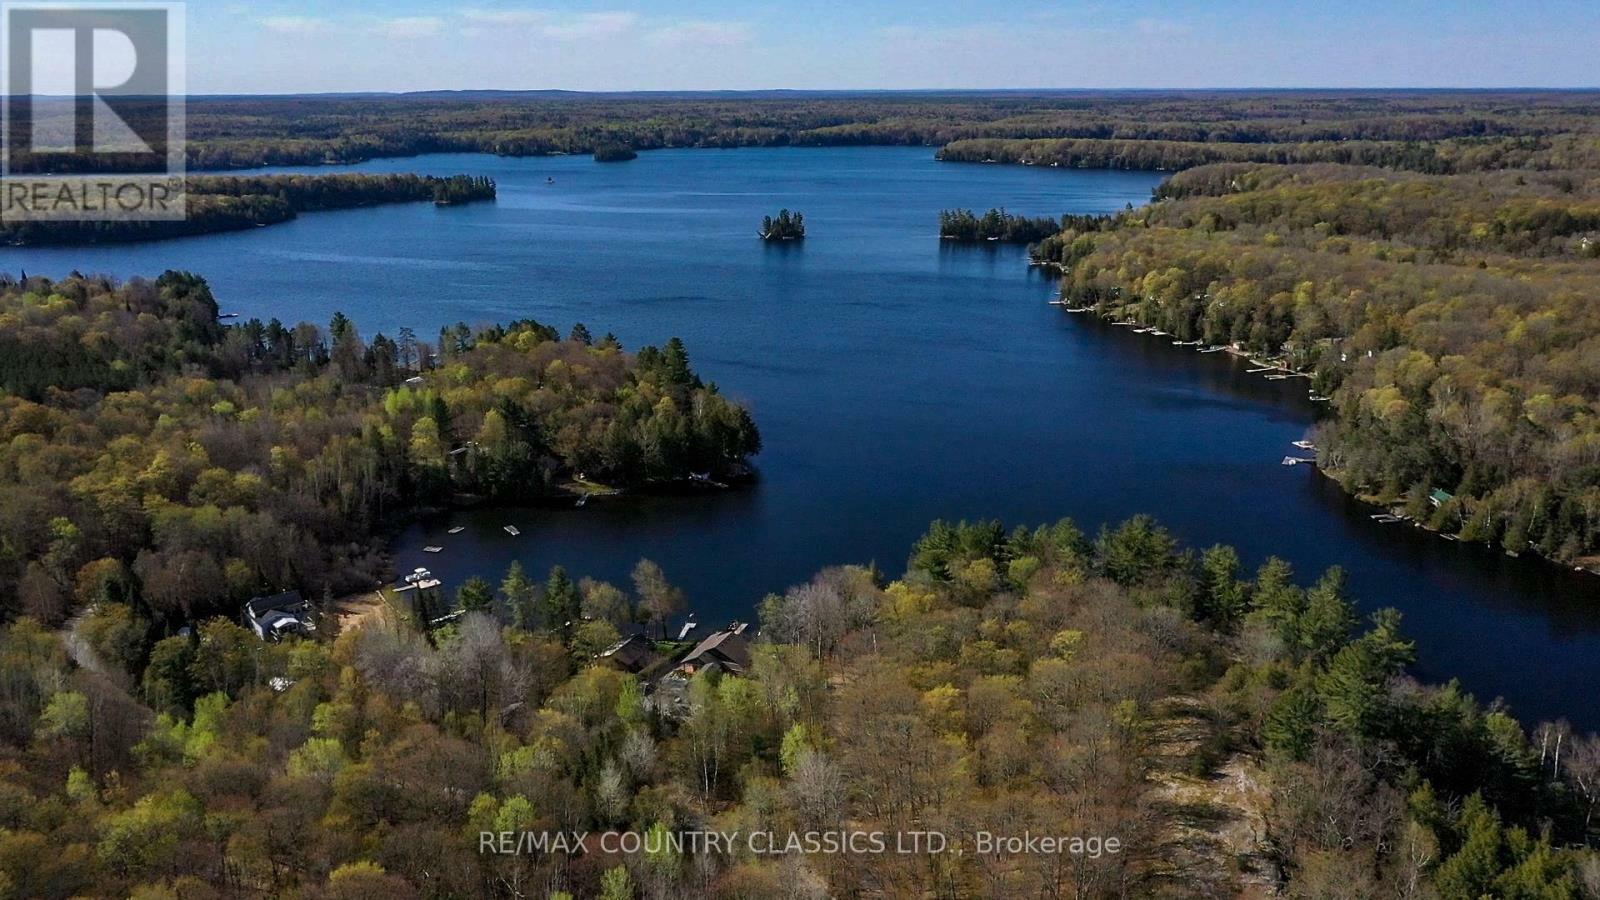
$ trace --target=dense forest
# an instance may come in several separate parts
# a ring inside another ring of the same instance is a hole
[[[188,156],[192,169],[352,163],[371,158],[438,152],[483,152],[514,156],[591,153],[606,144],[624,144],[635,150],[681,147],[905,145],[938,147],[968,139],[1050,139],[1228,145],[1459,142],[1465,154],[1484,143],[1501,155],[1595,155],[1599,118],[1594,93],[1577,91],[1218,91],[1164,92],[1013,91],[1009,92],[934,92],[731,94],[582,94],[555,92],[296,97],[195,97],[187,105]],[[17,156],[11,170],[21,172],[61,163]],[[1185,165],[1235,159],[1193,159],[1192,151],[1163,148],[1158,153],[1189,157]],[[1118,152],[1108,147],[1094,150],[1095,158],[1109,158]],[[1140,163],[1139,168],[1181,168],[1171,161],[1164,165]],[[1275,158],[1267,161],[1348,161]],[[1402,145],[1381,152],[1408,153]]]
[[[597,146],[593,152],[593,157],[596,162],[623,162],[632,160],[637,158],[637,153],[628,145],[620,143],[608,143]]]
[[[1353,490],[1464,540],[1488,542],[1515,554],[1531,549],[1563,561],[1590,564],[1600,545],[1600,330],[1592,299],[1600,290],[1600,176],[1594,171],[1517,171],[1429,175],[1353,166],[1267,166],[1228,164],[1186,170],[1161,187],[1155,204],[1045,239],[1036,256],[1069,270],[1062,290],[1072,306],[1093,306],[1106,316],[1130,316],[1188,340],[1231,344],[1313,375],[1313,391],[1333,398],[1333,414],[1318,440],[1321,466]],[[1430,502],[1439,490],[1449,502]]]
[[[979,216],[969,209],[941,210],[939,236],[944,239],[966,242],[991,241],[1032,244],[1054,235],[1069,226],[1070,216],[1059,219],[1048,217],[1026,217],[1010,214],[1005,209],[994,208]]]
[[[364,339],[352,321],[337,313],[327,327],[254,321],[225,328],[203,279],[169,272],[156,280],[114,284],[98,277],[0,282],[0,583],[6,619],[22,613],[54,626],[76,611],[110,599],[138,602],[141,618],[160,634],[213,614],[233,614],[249,597],[297,587],[309,597],[370,588],[389,573],[379,550],[381,535],[417,509],[477,498],[505,502],[532,501],[562,491],[576,473],[613,488],[643,487],[706,472],[738,479],[761,440],[747,411],[695,376],[680,340],[628,354],[610,334],[596,341],[581,323],[564,339],[551,327],[526,320],[479,330],[452,325],[429,343],[408,330]]]
[[[1276,559],[1248,577],[1231,548],[1184,551],[1153,521],[1139,517],[1091,538],[1068,522],[1007,533],[998,523],[936,524],[916,546],[906,575],[888,584],[873,568],[837,567],[766,601],[747,668],[696,670],[677,705],[662,702],[665,682],[592,661],[593,651],[674,590],[654,564],[640,563],[631,591],[553,571],[542,585],[514,566],[498,588],[478,583],[461,616],[429,629],[399,609],[322,640],[264,643],[223,617],[151,644],[139,602],[103,597],[65,639],[26,617],[0,629],[0,884],[11,897],[207,898],[253,894],[293,897],[810,898],[861,896],[1153,898],[1282,894],[1308,898],[1575,898],[1600,896],[1600,860],[1591,847],[1600,745],[1555,723],[1528,732],[1502,709],[1481,706],[1454,686],[1421,686],[1400,674],[1413,653],[1392,611],[1358,622],[1337,568],[1305,587]],[[522,832],[576,834],[569,849],[515,850]],[[1061,838],[1051,847],[983,844],[983,834]],[[673,846],[668,836],[716,830],[728,844]],[[805,835],[833,835],[846,851],[805,850]]]
[[[6,221],[0,224],[0,243],[23,245],[146,241],[228,231],[286,222],[300,213],[408,202],[429,201],[445,206],[496,198],[496,186],[491,178],[462,175],[441,177],[406,174],[344,174],[334,175],[192,176],[185,178],[186,218],[169,221],[122,220],[100,221]]]
[[[1329,163],[1378,166],[1432,174],[1485,171],[1514,168],[1544,170],[1600,167],[1600,135],[1586,134],[1537,137],[1457,138],[1432,142],[1342,139],[1311,142],[1249,142],[1112,139],[970,139],[954,141],[942,147],[936,156],[943,161],[1015,164],[1073,168],[1173,171],[1214,163],[1239,162],[1283,164]]]

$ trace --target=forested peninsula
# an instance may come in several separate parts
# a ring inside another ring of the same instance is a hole
[[[398,611],[325,639],[265,643],[225,617],[204,619],[194,636],[160,637],[147,618],[164,614],[149,586],[121,588],[109,562],[80,580],[97,595],[68,640],[26,617],[1,627],[0,873],[13,896],[59,900],[90,894],[204,900],[248,892],[312,898],[388,897],[817,898],[864,891],[885,896],[1302,897],[1580,898],[1600,889],[1600,860],[1590,848],[1600,746],[1553,724],[1532,731],[1452,687],[1421,686],[1401,674],[1413,651],[1392,611],[1358,623],[1337,568],[1304,589],[1280,560],[1247,577],[1230,547],[1186,552],[1154,521],[1140,517],[1089,538],[1069,521],[1006,532],[998,522],[934,523],[897,581],[859,565],[832,569],[765,602],[759,638],[727,637],[722,648],[744,664],[693,669],[670,704],[663,683],[594,656],[594,634],[632,626],[635,607],[672,588],[643,563],[631,591],[554,572],[542,587],[516,567],[453,620],[429,628]],[[586,833],[565,851],[497,852],[499,833]],[[691,831],[734,835],[725,846],[671,841]],[[1059,840],[1048,852],[993,838]],[[625,851],[617,834],[643,836]]]
[[[0,243],[16,245],[66,245],[147,241],[237,230],[287,222],[303,212],[336,210],[396,203],[431,201],[443,207],[496,198],[496,184],[488,177],[461,175],[446,177],[409,175],[330,174],[326,175],[186,176],[187,211],[185,219],[168,221],[128,220],[96,221],[7,221],[0,224]]]
[[[1351,490],[1462,540],[1494,544],[1513,554],[1532,550],[1567,563],[1594,567],[1600,547],[1600,324],[1593,298],[1600,295],[1600,169],[1520,170],[1431,175],[1369,167],[1226,164],[1189,169],[1164,184],[1150,206],[1078,225],[1038,244],[1036,259],[1065,269],[1062,293],[1067,305],[1158,327],[1183,341],[1230,345],[1312,377],[1311,393],[1330,398],[1332,415],[1318,431],[1319,464]]]
[[[453,325],[429,342],[407,330],[363,339],[352,321],[337,313],[327,327],[255,321],[223,327],[209,287],[197,276],[170,272],[153,281],[112,282],[86,277],[0,281],[0,586],[4,617],[27,615],[50,626],[107,597],[138,601],[155,631],[167,634],[213,614],[232,616],[251,597],[295,588],[311,598],[369,588],[390,575],[379,539],[419,509],[462,501],[529,502],[560,492],[577,472],[594,484],[641,488],[703,472],[737,480],[761,442],[749,412],[694,375],[681,341],[628,354],[610,334],[597,340],[580,324],[565,339],[549,326],[526,320],[479,330]]]
[[[1026,217],[1012,214],[1003,209],[992,208],[980,216],[968,209],[941,210],[939,233],[942,239],[964,242],[992,241],[1031,244],[1069,227],[1076,217],[1066,216],[1059,219],[1048,217]]]

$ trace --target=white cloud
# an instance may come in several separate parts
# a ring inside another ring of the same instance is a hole
[[[550,19],[550,13],[533,10],[490,10],[469,8],[460,12],[461,16],[469,22],[477,24],[507,26],[526,26],[543,24]]]
[[[624,11],[606,11],[572,14],[562,14],[541,10],[497,10],[469,9],[461,12],[461,16],[472,26],[528,29],[541,36],[555,40],[586,40],[622,34],[632,30],[639,20],[636,14]]]
[[[277,33],[302,35],[315,33],[330,30],[332,26],[331,21],[322,18],[302,16],[272,16],[260,19],[260,23],[268,30]]]
[[[655,44],[668,47],[699,47],[736,46],[749,43],[753,36],[750,26],[742,22],[688,21],[659,28],[648,34],[648,40]]]
[[[577,15],[548,23],[541,30],[545,36],[557,39],[579,40],[620,34],[632,29],[637,20],[637,15],[629,12],[597,12]]]
[[[392,18],[379,21],[373,26],[373,30],[382,36],[399,39],[429,37],[441,33],[446,25],[442,18],[430,16],[412,16]]]

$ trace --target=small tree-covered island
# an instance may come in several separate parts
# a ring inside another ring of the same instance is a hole
[[[797,212],[792,214],[787,208],[781,210],[776,218],[769,216],[764,217],[759,234],[764,241],[782,241],[804,239],[806,232],[803,215]]]

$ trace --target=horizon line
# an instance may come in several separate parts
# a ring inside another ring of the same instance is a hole
[[[244,91],[132,96],[122,99],[171,98],[180,97],[189,100],[248,98],[391,97],[398,98],[435,95],[566,95],[599,97],[651,95],[666,96],[721,95],[966,95],[1033,94],[1087,95],[1180,93],[1327,93],[1350,94],[1439,93],[1600,93],[1600,85],[1562,87],[1530,85],[1478,86],[1394,86],[1366,87],[1294,86],[1097,87],[1093,88],[1042,87],[980,88],[736,88],[684,89],[662,88],[630,89],[511,88],[431,88],[411,90],[356,89],[317,91]],[[93,95],[40,94],[4,94],[5,99],[80,99]]]

